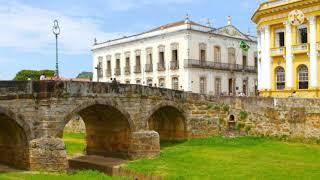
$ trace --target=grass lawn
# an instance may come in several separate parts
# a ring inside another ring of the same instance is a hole
[[[162,143],[161,155],[158,158],[138,160],[129,163],[124,167],[133,171],[150,175],[165,177],[167,179],[282,179],[320,179],[320,145],[314,145],[283,142],[265,138],[246,137],[236,138],[213,137],[205,139],[198,139],[180,143]],[[37,180],[86,179],[113,179],[103,174],[92,171],[81,171],[71,174],[58,174],[28,173],[30,172],[0,174],[0,179],[25,180]],[[64,133],[64,138],[67,148],[68,155],[71,156],[82,154],[85,147],[85,134]]]
[[[161,156],[154,159],[137,160],[128,164],[126,168],[139,172],[166,177],[170,179],[182,178],[183,179],[207,179],[211,178],[226,179],[320,179],[320,145],[310,145],[294,143],[289,143],[263,138],[245,137],[232,139],[220,137],[212,137],[214,138],[192,140],[184,143],[176,144],[165,143],[162,146]]]
[[[83,155],[85,151],[86,145],[85,138],[85,134],[81,133],[71,133],[65,132],[63,136],[64,141],[66,146],[68,156],[74,156]]]

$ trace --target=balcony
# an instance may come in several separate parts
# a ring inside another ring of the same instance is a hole
[[[125,71],[125,75],[130,75],[131,71],[130,70],[130,66],[125,66],[124,71]]]
[[[138,65],[134,67],[134,73],[137,74],[141,73],[141,67],[142,66]]]
[[[175,70],[179,69],[178,61],[171,61],[170,64],[170,68],[171,70]]]
[[[158,71],[165,71],[166,67],[165,69],[165,64],[163,63],[158,63],[157,66]]]
[[[292,46],[292,50],[293,54],[295,54],[308,53],[309,51],[309,44],[307,43],[303,43],[305,44],[294,45]]]
[[[185,68],[197,68],[210,69],[228,71],[235,71],[242,72],[257,73],[257,68],[254,66],[245,66],[237,64],[226,63],[222,63],[209,61],[203,61],[190,59],[186,59],[188,60],[185,60]]]
[[[153,72],[153,64],[146,64],[145,67],[145,72]]]
[[[114,75],[116,76],[120,76],[121,74],[121,69],[119,68],[115,68],[115,74]]]
[[[272,48],[270,49],[270,53],[272,57],[281,56],[285,56],[286,48],[284,47],[278,47],[276,48]]]
[[[106,75],[107,77],[111,77],[112,76],[111,69],[107,69],[106,71]]]

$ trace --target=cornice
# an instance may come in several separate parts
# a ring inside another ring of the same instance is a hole
[[[291,10],[298,9],[302,10],[305,13],[316,11],[320,9],[320,0],[304,0],[300,1],[296,1],[282,4],[274,7],[266,8],[261,8],[261,4],[260,6],[253,16],[251,20],[257,24],[270,20],[278,19],[286,17],[288,15],[287,12]],[[269,14],[276,14],[270,16]]]

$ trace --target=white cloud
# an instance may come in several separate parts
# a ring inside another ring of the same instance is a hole
[[[52,32],[53,19],[59,19],[61,30],[60,40],[61,50],[66,53],[89,53],[94,37],[100,39],[113,38],[124,33],[108,33],[103,31],[99,23],[92,19],[81,17],[74,17],[66,16],[57,12],[32,7],[16,2],[8,2],[1,5],[0,10],[0,47],[15,48],[24,51],[47,52],[48,48],[54,46],[54,36]]]

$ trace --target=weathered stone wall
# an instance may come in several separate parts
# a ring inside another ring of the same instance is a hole
[[[77,115],[81,116],[85,124],[87,135],[87,154],[123,156],[133,159],[158,155],[160,151],[159,139],[169,140],[198,138],[221,134],[229,131],[232,125],[241,134],[273,136],[304,139],[320,140],[320,99],[284,99],[262,98],[220,97],[198,95],[177,91],[132,85],[124,85],[100,83],[70,82],[0,82],[0,117],[5,117],[15,123],[25,137],[24,144],[29,145],[29,165],[31,169],[39,169],[60,171],[68,167],[64,144],[61,139],[63,131],[70,120]],[[0,126],[7,127],[4,119],[0,118]],[[16,132],[13,127],[10,132],[14,134]],[[5,158],[0,156],[0,160],[5,161]],[[4,147],[9,144],[3,143]]]

